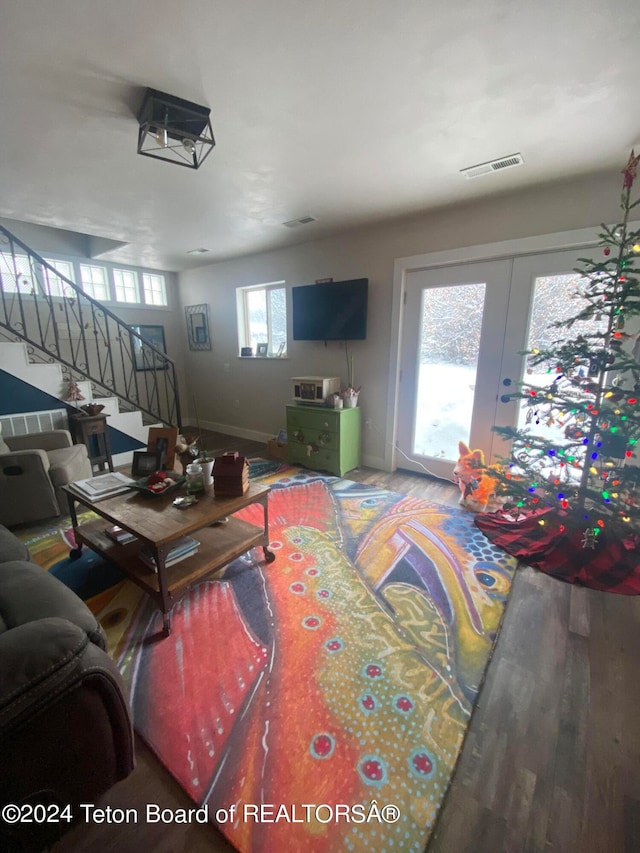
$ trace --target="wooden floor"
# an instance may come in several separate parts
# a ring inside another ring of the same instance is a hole
[[[427,851],[434,853],[639,853],[640,844],[640,599],[576,588],[525,567],[518,569],[503,624],[453,780]],[[191,853],[232,850],[213,826],[136,825],[77,826],[52,848],[55,853],[82,853],[92,851]],[[194,804],[138,738],[136,771],[105,795],[100,805],[143,810],[147,803],[157,803],[163,808],[190,808]],[[388,474],[364,468],[349,474],[348,478],[452,505],[457,502],[457,489],[441,481],[403,473]],[[264,445],[217,435],[220,449],[234,449],[245,455],[264,455]]]

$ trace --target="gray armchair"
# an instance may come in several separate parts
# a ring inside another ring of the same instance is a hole
[[[74,818],[81,817],[79,803],[95,803],[108,788],[131,773],[134,766],[134,743],[127,694],[117,666],[107,654],[104,631],[84,602],[58,579],[31,561],[24,545],[5,528],[0,527],[0,785],[0,809],[9,802],[21,806],[70,806]],[[68,822],[9,824],[0,819],[0,850],[18,853],[39,853],[69,827]]]
[[[70,432],[64,429],[27,435],[0,437],[0,523],[8,527],[60,515],[67,510],[67,501],[60,487],[74,481],[91,477],[92,469],[84,443],[73,445]]]

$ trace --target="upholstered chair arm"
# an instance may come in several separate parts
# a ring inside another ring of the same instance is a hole
[[[96,645],[104,651],[106,647],[106,638],[100,625],[93,614],[82,600],[68,587],[37,564],[18,561],[0,562],[0,631],[12,631],[14,626],[38,621],[46,617],[58,617],[75,625]]]
[[[18,451],[16,450],[41,449],[47,451],[72,446],[72,439],[69,430],[53,430],[50,431],[17,436],[4,436],[4,440],[11,450]]]
[[[83,630],[68,620],[58,617],[47,617],[19,625],[0,635],[0,658],[2,665],[0,672],[0,730],[6,730],[16,718],[23,716],[27,706],[34,717],[38,710],[54,701],[56,695],[68,690],[72,684],[91,678],[100,678],[109,694],[124,693],[121,677],[115,664],[104,651],[94,645]]]
[[[50,463],[47,453],[41,449],[0,453],[0,523],[11,526],[33,517],[40,518],[57,515],[59,510],[54,487],[49,476]]]
[[[13,449],[8,453],[0,453],[0,469],[5,469],[12,466],[17,466],[22,468],[24,473],[36,472],[41,475],[47,473],[50,467],[50,462],[46,451],[40,448],[24,449]],[[9,471],[5,476],[13,476]]]
[[[69,804],[73,815],[78,816],[78,803],[95,802],[103,792],[132,771],[135,762],[132,728],[125,687],[117,667],[107,654],[93,644],[81,629],[64,619],[51,617],[20,625],[0,635],[0,750],[3,768],[0,778],[0,803]],[[8,825],[0,822],[0,849],[28,851],[47,849],[63,831],[59,825]]]

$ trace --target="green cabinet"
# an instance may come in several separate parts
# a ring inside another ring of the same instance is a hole
[[[287,436],[288,440],[287,462],[294,464],[300,464],[315,470],[325,470],[340,476],[360,465],[361,410],[357,408],[339,410],[320,406],[286,405]]]

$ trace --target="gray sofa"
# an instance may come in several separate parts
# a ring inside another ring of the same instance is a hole
[[[27,549],[7,528],[0,526],[0,752],[2,768],[0,775],[0,808],[6,804],[51,804],[53,808],[70,804],[74,817],[79,817],[78,803],[93,803],[117,781],[127,777],[134,767],[133,731],[125,689],[118,669],[106,653],[106,639],[101,627],[85,604],[75,593],[31,560]],[[8,824],[0,819],[0,850],[25,851],[40,850],[69,828],[68,822],[37,824]]]
[[[66,513],[68,504],[61,487],[73,481],[92,477],[92,469],[85,444],[73,444],[69,430],[53,430],[46,432],[25,435],[0,437],[0,524],[11,527],[21,523],[31,522]]]

